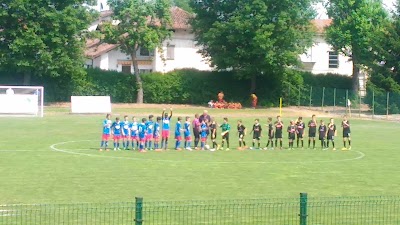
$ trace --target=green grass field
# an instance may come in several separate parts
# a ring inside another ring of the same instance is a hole
[[[141,196],[148,200],[231,199],[297,197],[299,192],[306,192],[311,196],[356,196],[399,195],[400,176],[398,165],[400,159],[398,139],[399,124],[394,122],[359,120],[352,118],[352,151],[310,150],[236,151],[237,143],[236,131],[231,134],[231,152],[188,151],[178,152],[174,151],[141,153],[129,151],[99,152],[101,125],[104,115],[70,115],[67,108],[47,107],[45,118],[0,118],[2,137],[0,141],[0,204],[27,203],[65,203],[133,201],[135,196]],[[237,119],[242,119],[247,127],[251,127],[255,118],[260,118],[265,125],[267,116],[276,116],[277,110],[211,110],[210,114],[220,122],[224,116],[230,117],[230,124],[235,126]],[[157,116],[160,112],[160,108],[140,109],[116,108],[113,115],[135,115],[140,118],[151,113]],[[174,110],[173,125],[177,116],[192,115],[203,112],[201,108],[183,108]],[[298,115],[284,111],[283,118],[285,124]],[[339,128],[336,145],[342,148],[341,128]],[[287,135],[284,134],[284,146],[287,147]],[[246,138],[248,146],[251,142],[249,134]],[[265,137],[262,141],[262,147],[267,143]],[[175,143],[171,139],[170,148]],[[341,122],[339,116],[335,122]]]

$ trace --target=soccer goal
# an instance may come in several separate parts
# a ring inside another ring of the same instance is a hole
[[[44,88],[40,86],[0,86],[0,116],[32,116],[43,117],[43,102]]]

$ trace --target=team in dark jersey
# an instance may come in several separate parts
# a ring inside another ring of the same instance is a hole
[[[307,128],[308,130],[308,148],[315,149],[317,134],[321,144],[321,149],[326,150],[330,148],[336,150],[334,138],[337,134],[337,127],[333,118],[330,118],[329,123],[325,124],[323,120],[317,122],[315,114],[306,125],[301,116],[296,120],[291,120],[289,124],[285,126],[280,116],[277,116],[275,123],[271,117],[269,117],[266,124],[261,124],[259,119],[255,120],[250,133],[252,136],[252,147],[249,149],[261,149],[261,143],[263,138],[263,132],[267,132],[268,139],[264,150],[272,149],[279,146],[279,150],[283,148],[283,131],[286,130],[288,134],[288,149],[293,150],[295,140],[297,140],[297,148],[303,148]],[[158,117],[154,122],[152,114],[147,119],[143,118],[141,124],[134,116],[130,122],[128,116],[124,116],[124,121],[120,121],[117,117],[115,122],[110,120],[109,114],[103,122],[103,131],[100,151],[107,150],[108,144],[108,140],[112,134],[114,141],[114,150],[120,150],[120,140],[122,140],[123,149],[128,150],[132,142],[132,151],[136,148],[141,151],[152,150],[160,150],[167,149],[171,119],[172,115],[172,108],[168,115],[163,109],[162,117]],[[201,150],[216,150],[223,149],[226,144],[226,150],[229,150],[230,125],[228,123],[228,118],[224,118],[224,122],[219,124],[213,119],[204,118],[200,121],[197,114],[193,121],[187,116],[184,122],[183,117],[179,117],[174,128],[175,146],[175,150],[181,150],[181,141],[185,140],[183,149],[192,151],[192,135],[195,140],[194,147],[197,145],[196,141],[201,141]],[[343,142],[343,146],[342,150],[351,150],[350,122],[345,115],[341,122]],[[241,120],[237,120],[237,129],[239,150],[247,149],[245,140],[246,132],[246,127]],[[210,137],[212,144],[212,149],[207,144],[207,139]],[[221,146],[217,144],[218,136],[222,138]],[[217,129],[221,129],[222,134],[218,134]],[[267,131],[263,131],[263,126],[266,126]],[[160,148],[159,143],[160,137],[162,142]]]

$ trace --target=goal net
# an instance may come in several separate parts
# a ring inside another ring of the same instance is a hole
[[[0,116],[34,116],[43,117],[43,102],[44,88],[40,86],[0,86]]]

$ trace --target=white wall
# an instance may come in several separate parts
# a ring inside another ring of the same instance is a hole
[[[307,53],[300,56],[302,62],[305,62],[305,70],[309,71],[315,74],[322,73],[333,73],[345,75],[352,75],[352,63],[349,58],[343,55],[339,55],[339,68],[329,68],[329,51],[332,51],[332,47],[326,42],[322,36],[317,36],[314,41],[314,45],[309,49],[308,49]]]
[[[107,0],[97,0],[97,4],[96,4],[92,6],[89,7],[95,10],[100,12],[101,11],[109,10],[110,8],[108,4],[107,5]],[[103,5],[103,9],[101,9],[101,4]]]
[[[175,69],[194,68],[200,70],[212,70],[212,69],[203,57],[197,51],[200,49],[195,45],[194,36],[187,31],[179,30],[174,32],[170,39],[171,40],[166,40],[163,44],[164,58],[166,59],[164,63],[160,54],[156,51],[155,64],[155,71],[166,73]],[[175,45],[174,53],[174,59],[167,60],[167,45]]]

